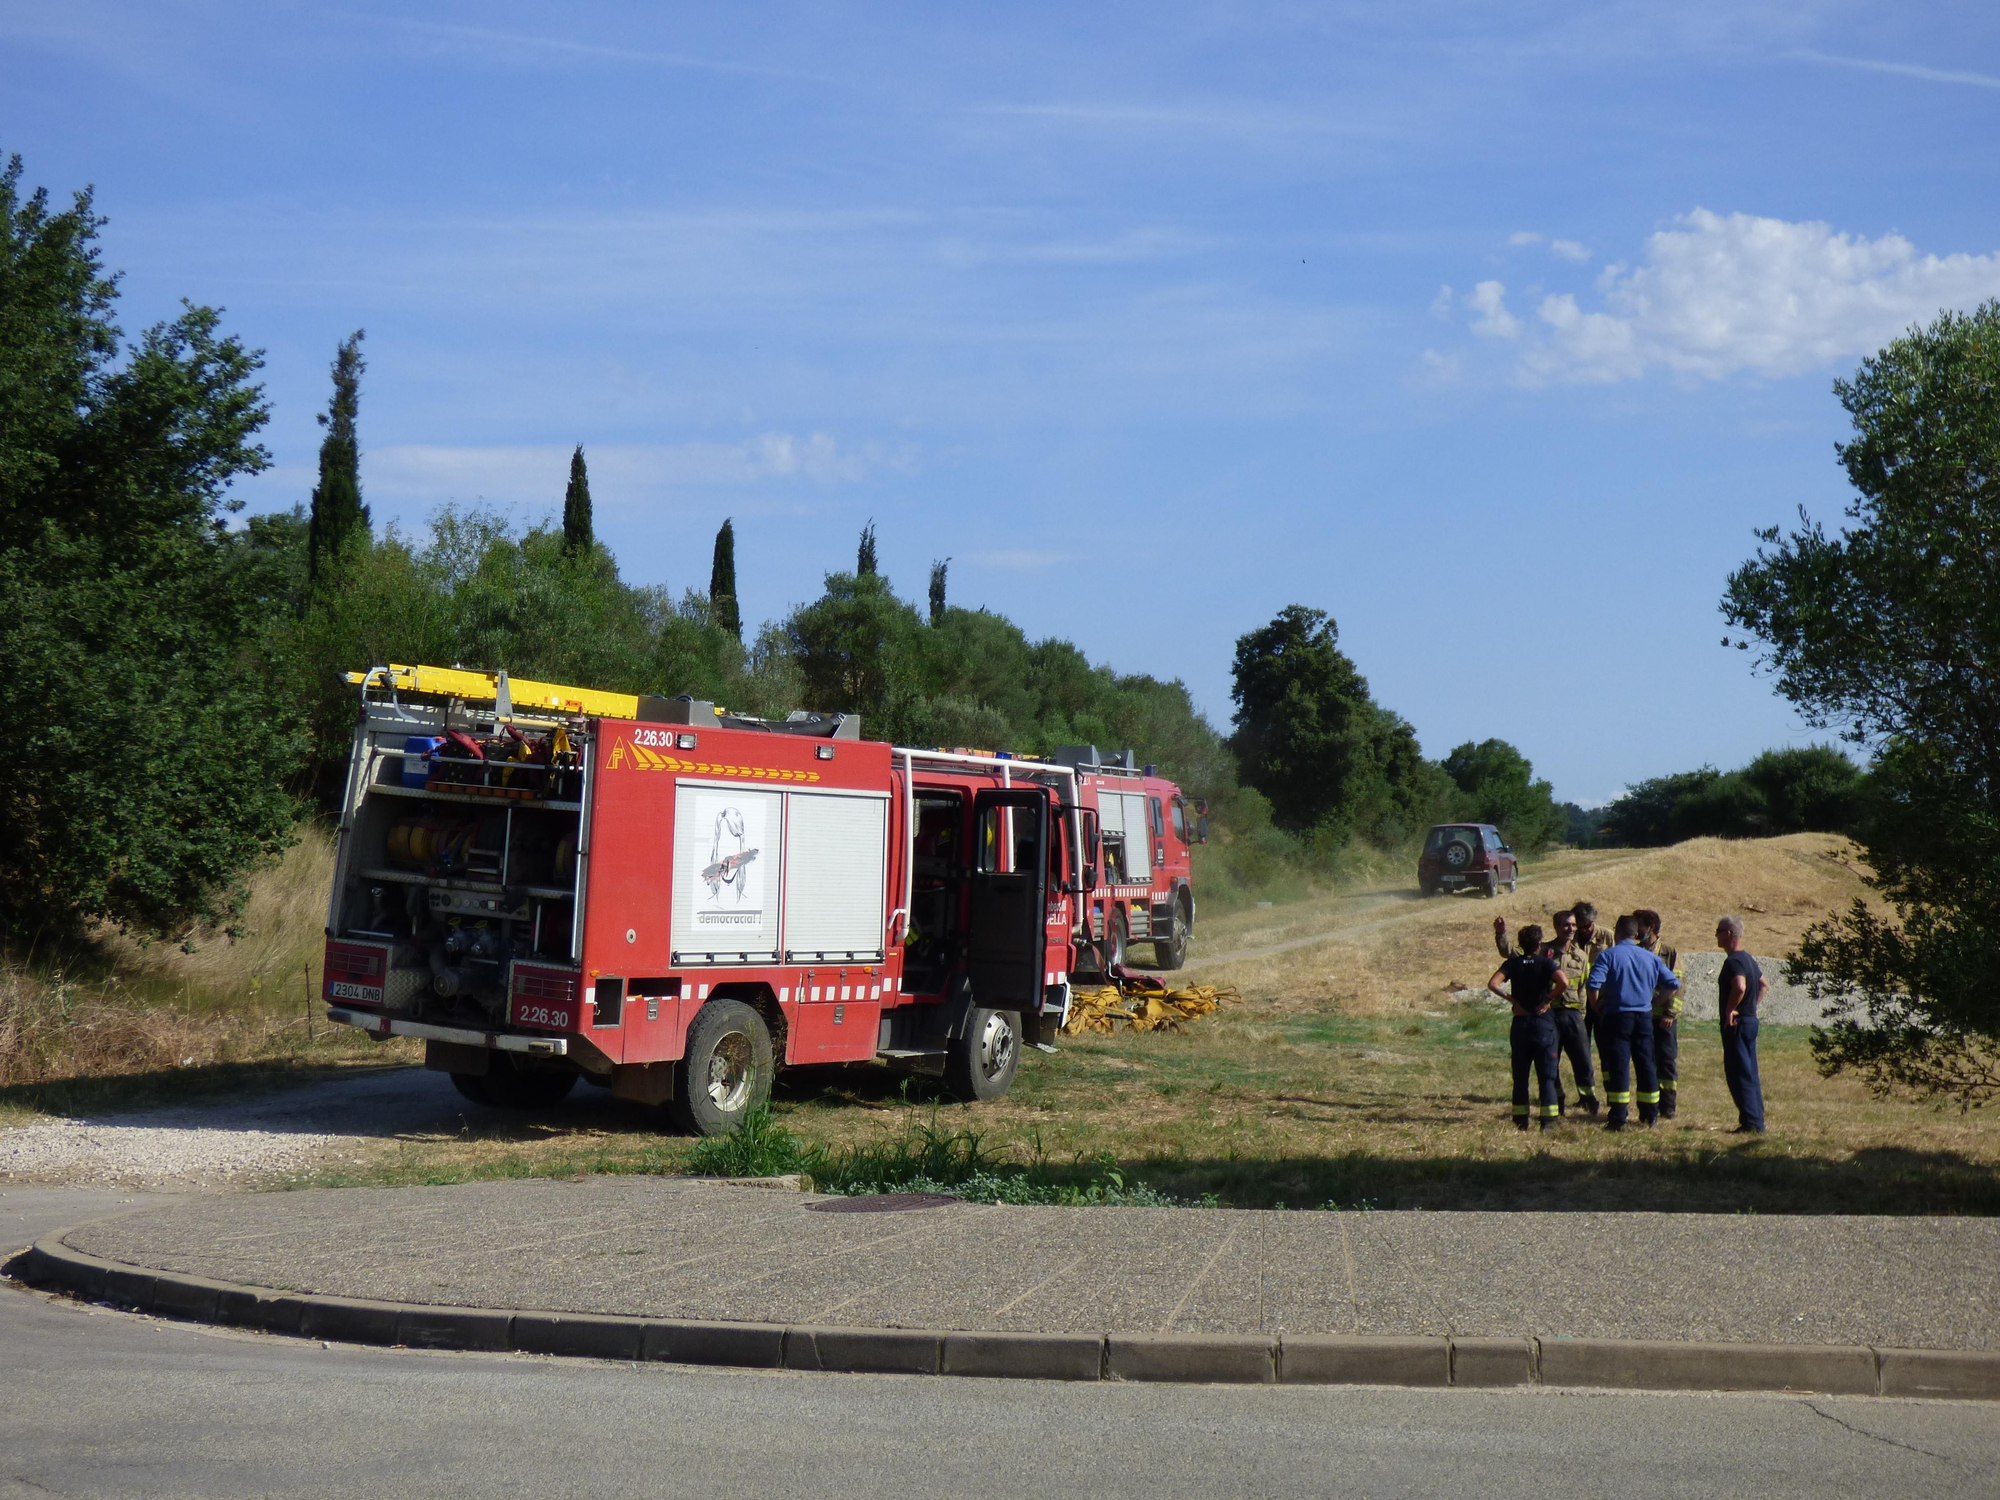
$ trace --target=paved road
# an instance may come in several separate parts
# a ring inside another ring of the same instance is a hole
[[[356,1348],[197,1328],[74,1306],[8,1287],[0,1303],[0,1500],[65,1495],[545,1496],[649,1495],[878,1497],[1018,1494],[1120,1496],[1478,1496],[1513,1493],[1617,1493],[1691,1500],[1894,1494],[1901,1500],[1991,1493],[2000,1467],[2000,1405],[1823,1398],[1595,1393],[1090,1385],[720,1371]],[[123,1206],[127,1195],[10,1188],[0,1202],[7,1246]]]

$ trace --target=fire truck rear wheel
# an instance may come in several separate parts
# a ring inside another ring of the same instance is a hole
[[[950,1044],[946,1061],[945,1085],[959,1099],[970,1101],[993,1099],[1005,1094],[1013,1082],[1019,1059],[1021,1035],[1020,1017],[1014,1012],[976,1007],[969,1013],[965,1034]]]
[[[497,1053],[491,1059],[489,1072],[484,1075],[452,1074],[454,1084],[467,1098],[490,1107],[517,1109],[535,1109],[552,1107],[565,1099],[575,1086],[578,1074],[573,1069],[517,1067],[505,1053]]]
[[[1190,924],[1182,901],[1178,898],[1174,901],[1167,937],[1154,942],[1155,966],[1162,970],[1178,970],[1184,967],[1188,949]]]
[[[684,1130],[705,1136],[723,1135],[738,1126],[751,1110],[768,1101],[774,1075],[772,1037],[762,1017],[748,1005],[731,999],[711,999],[700,1008],[689,1028],[684,1056],[676,1066],[673,1114]]]

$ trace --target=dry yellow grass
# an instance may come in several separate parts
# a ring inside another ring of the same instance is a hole
[[[1661,912],[1667,942],[1689,951],[1712,948],[1715,919],[1726,912],[1743,916],[1751,951],[1778,959],[1813,921],[1869,894],[1851,842],[1835,835],[1801,834],[1766,840],[1701,839],[1657,850],[1563,851],[1526,869],[1519,893],[1489,900],[1459,896],[1422,897],[1409,885],[1318,897],[1286,907],[1237,913],[1199,924],[1190,959],[1191,978],[1234,985],[1269,1006],[1291,1010],[1334,1009],[1353,1015],[1385,1015],[1431,1009],[1450,990],[1482,987],[1497,962],[1490,933],[1494,916],[1505,916],[1513,932],[1531,921],[1547,927],[1552,911],[1589,899],[1607,927],[1619,913],[1644,906]],[[1215,963],[1210,957],[1323,936],[1323,940],[1282,953]]]
[[[309,824],[282,858],[249,877],[249,899],[234,938],[219,930],[199,930],[185,943],[141,943],[109,929],[98,934],[94,949],[67,966],[11,964],[0,970],[0,1113],[87,1109],[238,1086],[253,1075],[418,1059],[421,1052],[410,1044],[392,1044],[388,1052],[351,1031],[312,1018],[321,970],[324,918],[332,875],[333,847],[325,832]]]

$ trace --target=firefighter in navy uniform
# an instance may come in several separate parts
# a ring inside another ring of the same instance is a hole
[[[1609,1131],[1625,1129],[1634,1098],[1634,1073],[1637,1077],[1636,1097],[1640,1122],[1650,1127],[1658,1117],[1660,1097],[1653,1056],[1653,994],[1662,985],[1677,989],[1679,982],[1656,954],[1638,945],[1639,922],[1630,914],[1617,919],[1614,944],[1599,954],[1589,975],[1590,1003],[1597,1011],[1596,1034],[1604,1076]]]
[[[1532,1112],[1543,1131],[1551,1128],[1560,1116],[1556,1027],[1551,1015],[1552,1001],[1568,988],[1561,964],[1547,952],[1540,926],[1530,925],[1520,932],[1520,952],[1509,956],[1489,979],[1489,991],[1510,1000],[1513,1012],[1510,1039],[1513,1086],[1512,1117],[1516,1128],[1525,1132]],[[1538,1098],[1534,1106],[1529,1103],[1528,1079],[1531,1068],[1536,1078]]]
[[[1652,1005],[1654,1057],[1659,1086],[1659,1117],[1663,1120],[1675,1119],[1677,1108],[1678,1020],[1682,1007],[1682,989],[1661,984],[1655,988]],[[1677,981],[1684,981],[1685,974],[1676,948],[1661,943],[1661,916],[1648,908],[1634,912],[1641,925],[1640,943],[1658,956]]]
[[[1541,949],[1561,965],[1567,986],[1552,997],[1551,1018],[1556,1028],[1559,1057],[1567,1056],[1582,1109],[1594,1119],[1602,1108],[1596,1093],[1596,1075],[1585,1025],[1586,981],[1597,951],[1577,940],[1575,911],[1562,909],[1551,916],[1555,934]],[[1495,918],[1494,939],[1503,961],[1513,955],[1508,945],[1505,917]],[[1558,1070],[1557,1099],[1559,1111],[1566,1114],[1568,1101]]]

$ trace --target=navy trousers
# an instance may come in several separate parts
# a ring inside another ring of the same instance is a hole
[[[1662,1118],[1672,1118],[1676,1115],[1677,1095],[1678,1023],[1668,1025],[1656,1020],[1653,1026],[1654,1058],[1660,1093],[1660,1114]]]
[[[1581,1009],[1569,1008],[1550,1011],[1555,1023],[1559,1053],[1568,1058],[1580,1099],[1594,1106],[1596,1077],[1586,1037],[1585,1014]],[[1560,1074],[1558,1069],[1558,1105],[1565,1105],[1566,1099],[1560,1083]]]
[[[1765,1116],[1756,1048],[1759,1022],[1754,1014],[1739,1014],[1737,1026],[1721,1025],[1725,1076],[1731,1095],[1739,1111],[1739,1124],[1746,1129],[1761,1131],[1765,1129]]]
[[[1609,1127],[1622,1128],[1628,1121],[1634,1097],[1634,1073],[1637,1081],[1636,1096],[1640,1121],[1650,1124],[1658,1118],[1660,1095],[1653,1053],[1653,1023],[1650,1010],[1642,1011],[1602,1011],[1597,1018],[1596,1032],[1605,1084]]]
[[[1531,1113],[1540,1120],[1544,1130],[1559,1116],[1557,1030],[1550,1012],[1532,1016],[1516,1015],[1513,1019],[1510,1035],[1513,1081],[1513,1118],[1519,1128],[1526,1129]],[[1531,1068],[1536,1076],[1538,1102],[1530,1107],[1528,1081]]]

